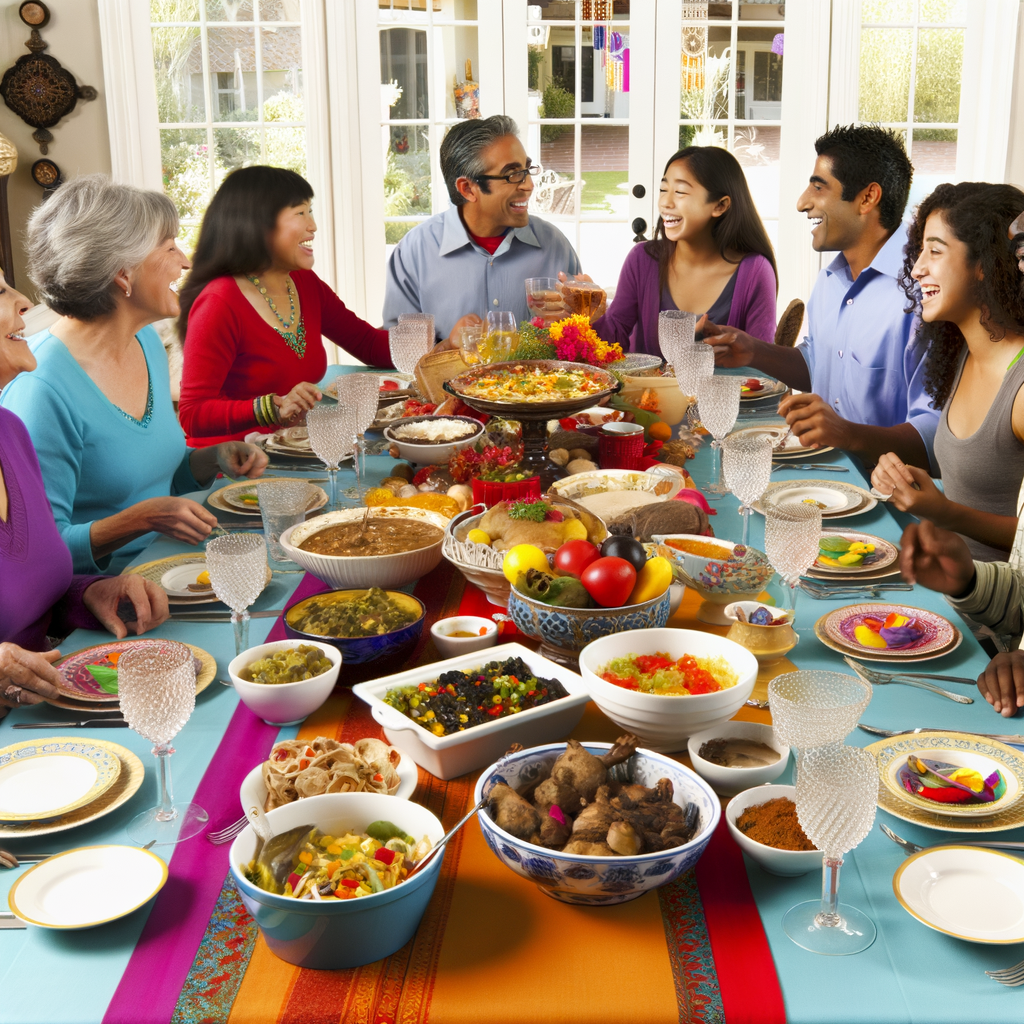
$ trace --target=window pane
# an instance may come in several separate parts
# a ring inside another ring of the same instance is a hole
[[[385,87],[394,81],[396,87],[384,102],[389,102],[394,92],[401,92],[389,105],[391,119],[412,119],[429,117],[429,109],[427,79],[427,40],[425,31],[402,27],[382,30],[380,36],[381,82]]]
[[[912,46],[911,29],[863,29],[861,33],[859,120],[867,122],[881,122],[906,121],[908,114],[910,71]]]
[[[783,34],[770,28],[742,28],[738,30],[736,64],[736,115],[737,119],[780,120],[781,114],[783,59]]]
[[[913,8],[912,0],[862,0],[861,18],[864,23],[877,23],[908,22],[912,20]]]
[[[263,109],[264,119],[268,121],[304,121],[302,83],[302,31],[300,27],[261,28]]]
[[[206,129],[165,129],[160,131],[163,189],[174,204],[182,221],[182,239],[186,254],[192,252],[200,220],[210,197],[210,173]]]
[[[209,28],[208,33],[208,45],[212,118],[214,122],[256,120],[258,113],[254,28]]]
[[[914,120],[920,122],[958,122],[963,55],[964,29],[921,29],[918,36],[918,61],[915,87]]]
[[[454,0],[454,18],[457,20],[476,20],[478,16],[477,11],[477,0]]]
[[[173,22],[185,21],[190,22],[199,22],[199,0],[150,0],[150,18],[152,23]]]
[[[432,213],[428,125],[384,125],[383,130],[387,146],[385,162],[384,185],[385,198],[384,209],[385,216],[424,215],[428,216]]]
[[[306,175],[306,135],[304,127],[272,127],[268,125],[265,131],[265,155],[262,162],[273,166],[288,168],[304,176]]]
[[[779,214],[779,202],[780,180],[779,169],[781,133],[781,126],[762,126],[737,127],[732,151],[743,169],[753,200],[762,218],[777,218]]]
[[[543,125],[540,129],[540,161],[545,173],[535,180],[533,207],[540,213],[574,214],[576,203],[574,148],[574,128],[570,125]]]
[[[964,23],[967,19],[967,5],[966,0],[921,0],[920,9],[920,20],[924,23],[932,23],[947,24]]]
[[[259,0],[259,16],[262,21],[287,22],[301,22],[300,0]]]
[[[261,149],[260,128],[254,125],[243,128],[218,128],[214,130],[214,171],[215,187],[218,187],[228,173],[236,168],[261,163]]]
[[[729,29],[712,27],[708,31],[708,51],[705,63],[705,101],[706,115],[716,119],[728,117],[728,95],[732,61]]]
[[[732,18],[733,10],[733,6],[732,2],[719,2],[717,3],[708,3],[707,17],[711,20],[728,20]]]
[[[739,19],[744,20],[773,21],[783,21],[785,17],[784,2],[780,3],[776,0],[741,0],[739,7]]]
[[[249,22],[253,21],[253,0],[205,0],[207,21]]]
[[[622,126],[585,124],[581,128],[581,211],[583,215],[601,215],[628,218],[629,126]]]
[[[939,184],[958,180],[956,174],[957,134],[956,129],[914,129],[911,156],[914,169],[914,176],[907,210],[911,210],[932,192]]]
[[[206,121],[206,110],[204,100],[202,58],[199,28],[181,27],[154,28],[152,32],[155,79],[158,103],[158,118],[163,123]]]
[[[468,26],[437,27],[434,31],[434,60],[441,60],[443,67],[442,80],[450,85],[445,93],[445,104],[441,116],[450,118],[468,116],[474,110],[479,117],[480,94],[479,83],[479,59],[476,27]]]

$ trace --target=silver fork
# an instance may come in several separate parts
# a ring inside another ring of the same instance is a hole
[[[215,831],[211,831],[206,834],[206,838],[212,843],[216,845],[221,845],[231,841],[238,836],[248,823],[247,817],[244,814],[241,818],[219,830]]]
[[[999,970],[983,972],[989,977],[1003,985],[1009,987],[1018,987],[1024,984],[1024,961],[1023,961],[1011,967]]]
[[[901,582],[867,584],[863,586],[844,585],[832,585],[826,586],[805,580],[801,580],[799,585],[801,589],[815,599],[826,599],[836,597],[847,597],[855,595],[865,595],[878,596],[881,592],[894,591],[912,591],[913,585]]]
[[[924,689],[961,704],[974,704],[973,698],[946,690],[927,682],[913,678],[898,677],[893,674],[884,674],[867,668],[848,656],[844,656],[844,661],[867,683],[876,685],[895,684],[901,684]]]

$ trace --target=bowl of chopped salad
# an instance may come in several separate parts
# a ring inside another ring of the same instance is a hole
[[[242,900],[274,955],[292,964],[313,969],[340,969],[360,966],[389,956],[411,940],[430,901],[445,854],[439,851],[420,871],[413,871],[445,833],[441,821],[424,807],[392,796],[361,792],[324,794],[281,806],[266,813],[275,836],[306,825],[316,829],[306,837],[299,833],[291,847],[275,852],[274,860],[282,869],[273,876],[256,861],[257,838],[251,826],[245,828],[232,844],[229,857],[231,874]]]
[[[727,638],[695,630],[664,628],[639,630],[607,636],[590,643],[578,656],[582,681],[599,708],[618,725],[640,737],[644,746],[662,752],[684,750],[690,735],[711,729],[731,719],[751,694],[759,666],[753,654]]]
[[[383,728],[387,741],[438,778],[451,779],[494,762],[515,742],[528,746],[561,740],[578,724],[589,697],[579,675],[517,643],[507,643],[482,651],[473,652],[353,686],[353,693],[370,705],[372,716]]]

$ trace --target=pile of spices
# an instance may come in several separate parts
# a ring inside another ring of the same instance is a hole
[[[800,851],[812,851],[816,849],[807,837],[798,821],[795,803],[787,798],[777,798],[760,805],[748,807],[738,819],[736,823],[737,828],[753,841],[778,849]]]

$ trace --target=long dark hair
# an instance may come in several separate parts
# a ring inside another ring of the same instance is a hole
[[[218,277],[257,274],[267,269],[272,261],[269,244],[279,213],[286,208],[297,206],[312,199],[313,191],[308,182],[296,172],[282,168],[258,165],[237,169],[228,175],[211,200],[202,221],[191,270],[179,292],[180,312],[177,324],[178,336],[184,343],[190,309],[198,295],[209,282]]]
[[[912,277],[913,268],[922,251],[926,220],[931,213],[939,211],[954,236],[966,245],[968,268],[981,268],[982,279],[973,283],[972,298],[980,310],[980,321],[994,342],[1002,340],[1007,332],[1024,334],[1024,295],[1013,244],[1007,237],[1008,226],[1024,209],[1024,192],[1012,185],[977,182],[964,182],[957,184],[942,184],[921,203],[909,228],[900,282],[910,301],[908,312],[920,311],[919,287]],[[948,321],[922,322],[919,328],[920,337],[926,341],[925,389],[932,397],[935,408],[942,408],[950,397],[965,339],[959,327]]]
[[[720,255],[728,262],[739,263],[746,254],[757,253],[765,257],[772,266],[778,288],[778,273],[773,249],[751,196],[742,168],[734,156],[723,148],[688,146],[675,153],[666,163],[665,172],[677,161],[686,160],[696,181],[708,194],[709,202],[716,203],[727,195],[732,201],[723,216],[713,219],[711,231]],[[663,291],[667,283],[669,266],[676,244],[665,236],[663,218],[659,216],[653,240],[645,244],[645,251],[659,261],[659,288]],[[733,253],[739,254],[738,261],[731,258]]]

